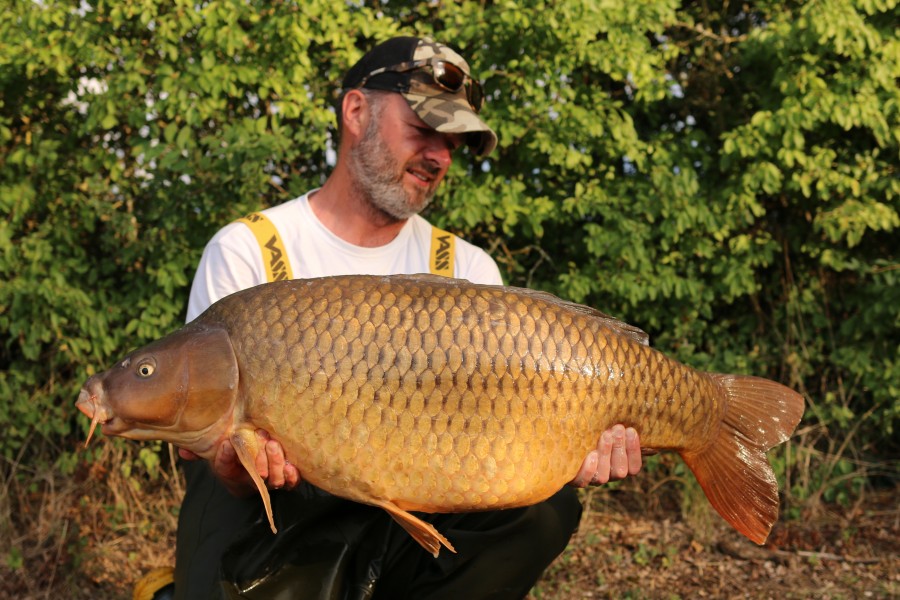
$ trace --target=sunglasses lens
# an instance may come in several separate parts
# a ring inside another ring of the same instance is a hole
[[[442,61],[436,61],[431,65],[434,74],[434,78],[436,83],[448,91],[455,92],[459,91],[464,85],[466,88],[467,100],[475,112],[480,111],[484,101],[483,91],[479,83],[473,79],[469,78],[462,69],[453,64]]]
[[[480,111],[484,103],[484,96],[483,89],[479,82],[473,80],[467,89],[467,97],[471,106],[476,113]]]
[[[452,64],[441,61],[435,61],[432,65],[435,80],[439,85],[452,92],[458,91],[464,85],[466,78],[465,73],[458,67]]]

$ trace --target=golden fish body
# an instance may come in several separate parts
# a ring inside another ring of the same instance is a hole
[[[644,445],[660,448],[686,448],[692,439],[704,441],[721,415],[709,377],[665,358],[596,313],[572,307],[543,294],[453,283],[445,279],[409,280],[400,285],[394,279],[345,279],[322,284],[317,281],[300,281],[272,290],[272,297],[251,294],[240,313],[220,304],[201,318],[223,323],[231,332],[242,373],[241,388],[249,418],[281,440],[289,454],[317,467],[302,474],[308,481],[363,501],[384,497],[408,509],[445,512],[520,506],[545,499],[569,482],[603,430],[616,422],[640,426]]]
[[[449,541],[407,511],[450,512],[496,509],[533,504],[550,496],[572,479],[603,430],[618,422],[638,429],[643,447],[678,451],[694,472],[716,509],[743,533],[761,544],[777,516],[777,486],[764,452],[790,435],[803,412],[802,396],[765,379],[698,372],[648,347],[645,333],[592,309],[539,292],[422,275],[381,277],[353,276],[279,282],[245,290],[219,301],[186,328],[129,356],[123,383],[104,373],[86,384],[78,405],[110,434],[165,439],[206,456],[224,436],[230,436],[268,506],[268,492],[253,468],[256,428],[266,429],[309,482],[339,496],[385,508],[425,547],[434,553]],[[155,360],[149,379],[158,379],[152,392],[138,390],[146,379],[129,375],[150,356]]]

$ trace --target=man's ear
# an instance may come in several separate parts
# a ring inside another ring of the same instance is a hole
[[[346,93],[342,105],[342,123],[344,135],[348,134],[354,138],[359,138],[365,132],[368,125],[369,115],[369,110],[368,101],[365,95],[359,90],[354,89]]]

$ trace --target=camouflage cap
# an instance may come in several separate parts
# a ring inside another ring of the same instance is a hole
[[[432,74],[422,69],[395,71],[386,70],[371,76],[376,70],[387,69],[413,61],[430,60],[442,60],[461,69],[465,75],[471,77],[468,64],[460,55],[448,47],[429,38],[407,37],[395,37],[374,47],[347,72],[343,82],[343,90],[361,87],[397,92],[405,98],[412,109],[424,122],[437,131],[449,133],[466,133],[466,142],[476,155],[483,156],[489,155],[497,145],[497,137],[493,130],[480,118],[469,102],[466,89],[450,92],[436,84]]]

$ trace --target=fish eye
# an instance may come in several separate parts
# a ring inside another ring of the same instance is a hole
[[[140,377],[144,378],[149,377],[155,372],[155,365],[149,362],[144,362],[139,364],[137,368],[137,373]]]

